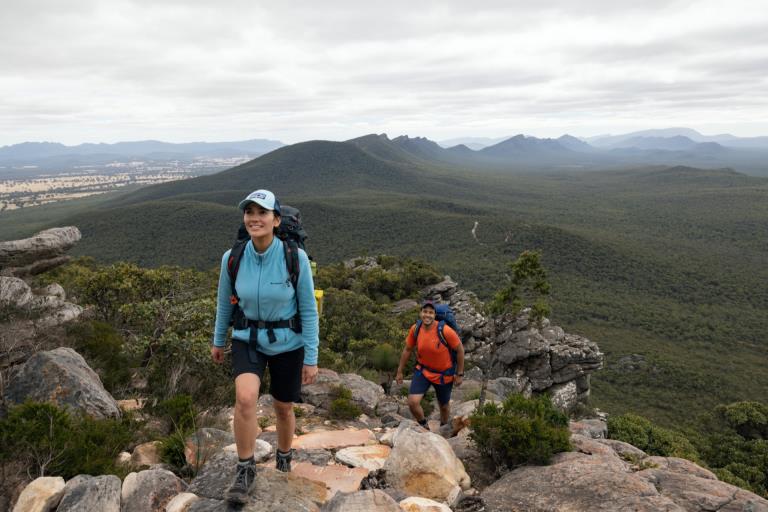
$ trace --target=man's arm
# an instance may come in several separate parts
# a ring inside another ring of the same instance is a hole
[[[464,364],[465,354],[463,344],[460,342],[456,350],[457,354],[457,365],[456,374],[454,378],[454,382],[456,386],[460,386],[463,380],[464,368]]]
[[[411,347],[406,344],[401,355],[400,361],[398,367],[396,377],[396,381],[398,384],[402,384],[403,378],[403,374],[404,368],[411,356],[414,347]]]

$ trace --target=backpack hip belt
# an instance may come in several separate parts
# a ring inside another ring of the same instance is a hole
[[[417,360],[416,369],[420,371],[426,370],[433,373],[440,374],[440,384],[445,384],[445,377],[455,375],[456,371],[455,365],[450,367],[446,370],[440,371],[425,365]]]
[[[269,342],[271,344],[276,342],[276,337],[274,331],[277,328],[289,328],[298,334],[302,332],[301,320],[298,312],[292,319],[274,321],[252,320],[247,318],[238,306],[234,315],[233,328],[240,330],[248,328],[252,329],[249,341],[256,343],[258,329],[267,329],[267,333]]]

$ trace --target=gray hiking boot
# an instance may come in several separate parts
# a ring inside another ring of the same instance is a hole
[[[255,464],[242,465],[238,464],[237,468],[237,472],[233,483],[225,493],[224,497],[228,502],[242,504],[247,502],[248,496],[254,487],[255,479]]]
[[[281,451],[277,450],[276,455],[276,470],[283,472],[291,472],[291,463],[294,450],[292,449],[286,454],[282,453]]]

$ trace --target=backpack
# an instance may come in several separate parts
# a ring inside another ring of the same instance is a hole
[[[298,333],[302,333],[298,299],[298,293],[295,294],[297,310],[296,315],[291,319],[271,322],[247,319],[239,306],[239,298],[235,289],[235,284],[241,259],[247,244],[250,239],[244,224],[242,222],[238,230],[237,239],[231,250],[227,263],[227,270],[231,284],[231,292],[230,301],[235,307],[230,320],[230,325],[238,329],[243,329],[250,326],[268,329],[268,337],[271,344],[275,341],[273,329],[288,327]],[[293,288],[297,290],[300,271],[299,256],[299,249],[304,249],[307,236],[301,221],[301,215],[298,209],[283,204],[281,208],[281,223],[277,230],[276,235],[282,242],[285,255],[286,265]]]
[[[452,365],[449,369],[442,371],[442,372],[431,368],[418,361],[418,364],[432,373],[436,373],[441,375],[441,384],[444,384],[444,380],[445,376],[451,376],[455,374],[457,365],[457,351],[450,347],[444,336],[444,328],[446,324],[452,328],[460,338],[461,336],[461,330],[456,321],[454,313],[448,304],[434,304],[437,324],[437,330],[439,342],[444,345],[449,352],[451,357]],[[422,320],[418,319],[415,325],[414,332],[414,340],[418,341],[419,332],[422,325]]]

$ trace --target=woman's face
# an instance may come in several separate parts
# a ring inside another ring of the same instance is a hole
[[[251,203],[245,207],[243,219],[246,229],[251,238],[260,238],[273,235],[273,229],[279,226],[280,222],[280,217],[275,214],[273,210],[268,210],[255,203]]]

